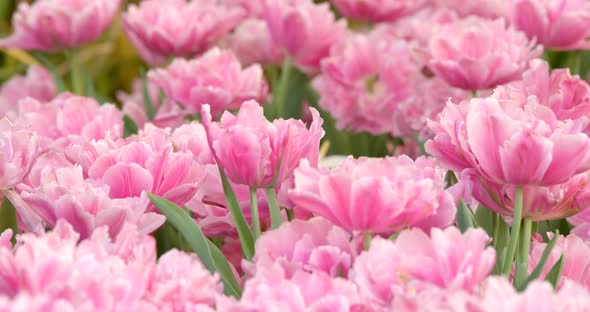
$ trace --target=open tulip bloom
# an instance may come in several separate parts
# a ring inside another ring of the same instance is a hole
[[[163,311],[168,312],[263,311],[447,311],[470,312],[521,311],[590,311],[590,54],[590,2],[586,0],[132,0],[49,0],[0,2],[0,50],[0,312],[25,311]]]

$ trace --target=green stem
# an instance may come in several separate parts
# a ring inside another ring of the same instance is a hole
[[[77,52],[73,48],[69,54],[70,59],[71,63],[71,72],[72,90],[74,94],[80,95],[84,95],[83,77],[82,72],[81,64],[79,64],[77,56]]]
[[[368,232],[364,232],[363,234],[364,242],[364,246],[365,250],[369,250],[371,243],[372,239],[372,235]]]
[[[295,219],[294,211],[291,209],[286,209],[286,213],[287,215],[288,221],[293,221],[291,220]]]
[[[280,207],[276,196],[275,190],[272,188],[266,188],[267,201],[268,203],[271,220],[271,229],[275,229],[279,227],[283,221],[280,211]]]
[[[516,252],[520,235],[520,227],[522,218],[523,202],[523,189],[520,185],[516,189],[515,200],[514,213],[511,232],[510,235],[510,241],[507,254],[505,260],[504,258],[503,271],[504,275],[509,276],[511,271],[512,265]]]
[[[12,235],[11,241],[14,246],[16,243],[16,236],[18,233],[18,223],[17,218],[16,209],[9,199],[5,196],[4,196],[1,203],[0,210],[0,234],[7,229],[12,229]]]
[[[517,255],[516,269],[514,281],[515,285],[520,285],[526,278],[528,274],[528,262],[530,245],[532,229],[532,220],[530,217],[526,217],[523,221],[523,229],[519,246],[519,251]]]
[[[288,56],[284,61],[282,67],[280,79],[277,86],[276,90],[276,94],[273,95],[273,103],[274,109],[277,113],[276,118],[286,117],[282,115],[284,115],[289,84],[290,77],[292,68],[292,62]]]
[[[254,236],[255,240],[259,238],[261,234],[261,229],[260,222],[258,205],[256,193],[256,188],[252,187],[250,187],[250,205],[251,213],[252,225],[252,229]]]

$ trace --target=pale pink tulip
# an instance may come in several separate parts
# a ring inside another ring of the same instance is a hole
[[[316,73],[319,69],[321,60],[329,55],[331,46],[342,39],[346,30],[346,24],[344,20],[337,20],[330,8],[328,3],[315,4],[312,0],[265,0],[264,18],[268,25],[272,38],[293,60],[296,66],[308,74]]]
[[[588,37],[590,37],[590,3],[584,0],[558,0],[554,1],[544,0],[540,1],[524,0],[512,0],[507,2],[509,3],[509,14],[511,22],[516,28],[526,33],[529,38],[534,39],[549,49],[564,50],[586,49],[590,48]]]
[[[56,89],[54,81],[49,72],[39,65],[31,65],[28,70],[26,76],[17,75],[2,84],[0,88],[0,118],[7,117],[10,119],[15,119],[18,109],[18,102],[27,97],[31,97],[42,102],[49,101],[56,96]]]
[[[451,0],[434,0],[433,2],[437,8],[452,10],[460,16],[462,17],[466,17],[470,15],[475,15],[487,18],[497,18],[506,16],[508,7],[508,1],[504,0],[485,0],[473,1]]]
[[[248,66],[257,63],[264,65],[275,65],[280,64],[284,61],[285,55],[276,42],[272,40],[268,26],[264,20],[255,18],[251,18],[242,22],[235,30],[232,34],[225,38],[224,45],[229,49],[233,51],[240,61],[243,66]],[[252,47],[256,47],[254,50]]]
[[[492,182],[499,184],[530,185],[552,185],[564,183],[576,174],[588,170],[590,163],[590,138],[582,131],[587,127],[588,119],[559,120],[550,108],[539,103],[536,97],[529,97],[524,103],[517,98],[499,99],[492,96],[487,98],[476,98],[458,105],[449,102],[435,122],[430,122],[429,127],[435,134],[434,139],[426,143],[426,150],[453,170],[460,171],[467,168],[475,169],[479,175]]]
[[[337,129],[345,129],[361,132],[365,131],[376,135],[391,132],[393,125],[393,115],[399,103],[409,99],[413,94],[419,81],[424,79],[421,74],[419,65],[414,62],[412,58],[410,48],[405,41],[392,39],[379,32],[368,34],[352,34],[344,41],[334,46],[330,55],[322,61],[321,74],[313,80],[313,85],[320,95],[319,105],[334,117]],[[390,55],[397,55],[393,59]]]
[[[295,272],[303,270],[312,273],[324,273],[336,278],[341,274],[346,277],[356,255],[357,249],[351,241],[350,234],[321,218],[314,218],[307,221],[297,220],[283,224],[278,229],[266,232],[256,241],[256,253],[253,259],[253,264],[248,264],[249,270],[252,275],[258,268],[264,268],[276,263],[282,266],[287,277],[291,277]]]
[[[191,57],[207,50],[239,23],[245,12],[238,8],[222,5],[219,1],[211,0],[148,0],[140,2],[139,6],[132,4],[123,15],[124,28],[132,43],[146,62],[152,65],[165,64],[170,57]]]
[[[526,68],[530,60],[540,55],[542,47],[535,47],[534,41],[529,41],[525,34],[520,32],[509,26],[502,19],[492,20],[472,16],[447,24],[443,24],[435,31],[430,39],[430,52],[432,57],[429,65],[434,72],[454,87],[470,90],[488,89],[518,79]]]
[[[106,225],[109,227],[109,233],[113,238],[119,233],[125,223],[135,224],[140,232],[147,234],[155,230],[165,222],[165,217],[155,213],[146,213],[149,201],[145,193],[136,198],[109,198],[109,190],[108,186],[89,180],[84,179],[81,166],[54,169],[52,173],[44,172],[45,176],[41,178],[40,185],[35,188],[26,188],[21,192],[21,196],[25,203],[42,219],[44,227],[54,228],[58,220],[63,219],[70,223],[82,239],[89,237],[95,228]],[[20,209],[27,209],[27,207],[20,207]]]
[[[6,190],[11,188],[23,181],[31,169],[37,157],[39,147],[37,134],[27,129],[21,129],[13,124],[5,117],[0,120],[0,190]]]
[[[41,0],[32,4],[20,3],[12,20],[15,33],[11,36],[0,41],[0,46],[29,50],[40,50],[50,52],[76,47],[95,41],[105,32],[118,11],[120,0]]]
[[[40,136],[40,148],[45,150],[51,147],[62,149],[70,143],[102,139],[108,136],[121,137],[123,126],[122,113],[113,105],[109,104],[101,105],[94,99],[75,95],[68,93],[63,93],[49,102],[41,102],[31,98],[27,98],[19,102],[19,111],[15,122],[31,127]]]
[[[207,141],[207,135],[203,126],[203,125],[197,122],[190,122],[192,123],[185,124],[175,129],[170,138],[171,142],[177,151],[191,151],[193,158],[193,160],[200,164],[215,164],[215,162]]]
[[[345,16],[350,19],[372,22],[382,22],[393,21],[405,15],[411,14],[423,7],[429,2],[426,0],[402,0],[398,1],[378,0],[366,0],[362,1],[354,0],[333,0],[331,1],[338,10]]]
[[[289,277],[280,265],[272,265],[258,271],[256,276],[245,283],[245,289],[240,301],[227,298],[220,298],[217,303],[217,311],[305,311],[336,311],[341,312],[362,310],[362,306],[358,296],[357,289],[351,282],[341,278],[332,278],[324,274],[314,274],[302,271],[295,272],[293,276]]]
[[[225,110],[237,109],[243,101],[254,99],[262,102],[266,96],[268,87],[264,79],[262,68],[256,64],[243,69],[235,55],[230,51],[221,50],[214,48],[198,58],[189,61],[182,59],[176,59],[167,69],[157,69],[149,72],[148,77],[154,84],[163,90],[169,98],[186,107],[189,113],[197,113],[201,111],[201,106],[208,103],[211,107],[212,113],[216,116]]]
[[[574,176],[562,184],[548,186],[530,185],[523,186],[523,217],[530,217],[533,221],[538,221],[558,219],[575,215],[571,220],[579,220],[575,223],[581,223],[588,218],[588,212],[586,208],[590,207],[590,175],[588,171]],[[464,170],[457,188],[465,188],[467,194],[489,209],[509,217],[514,214],[516,186],[508,184],[497,184],[482,178],[472,170]]]
[[[151,102],[155,110],[155,114],[151,123],[159,127],[170,127],[174,128],[179,126],[184,122],[184,118],[186,114],[174,101],[167,99],[162,100],[158,89],[151,81],[147,80],[148,90]],[[117,92],[117,98],[122,105],[122,112],[126,115],[130,117],[139,128],[143,128],[146,123],[150,122],[147,115],[141,80],[134,80],[132,88],[132,92],[128,94],[122,91]]]
[[[211,150],[218,165],[223,168],[229,178],[232,182],[258,188],[270,186],[273,181],[278,185],[291,176],[293,171],[302,159],[306,159],[316,166],[319,156],[319,142],[324,133],[321,127],[323,121],[316,110],[312,108],[313,120],[309,130],[303,122],[291,119],[287,120],[279,119],[271,123],[264,117],[262,107],[255,101],[248,101],[243,103],[236,117],[226,111],[221,118],[220,122],[213,123],[208,105],[204,105],[202,112],[203,121]]]
[[[360,231],[388,235],[408,226],[415,226],[424,228],[437,227],[446,227],[454,221],[455,208],[452,196],[444,190],[444,171],[436,166],[433,160],[422,157],[414,162],[407,155],[396,158],[390,157],[382,159],[376,158],[360,158],[356,160],[349,158],[332,170],[314,169],[305,161],[295,172],[295,187],[289,193],[295,207],[323,217],[349,231]]]

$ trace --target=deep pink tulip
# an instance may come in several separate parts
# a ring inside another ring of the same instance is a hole
[[[245,12],[239,8],[222,5],[219,1],[211,0],[148,0],[142,1],[139,5],[131,4],[123,16],[124,28],[132,43],[146,62],[152,65],[165,64],[170,57],[191,57],[208,49],[239,23]]]
[[[230,181],[256,188],[269,187],[274,179],[278,186],[286,179],[290,177],[293,171],[299,164],[300,160],[305,159],[316,166],[319,156],[319,143],[324,133],[321,127],[323,121],[315,109],[311,109],[314,118],[309,130],[302,121],[291,119],[287,120],[279,119],[271,123],[264,116],[262,107],[255,101],[248,101],[243,103],[236,117],[226,111],[221,118],[220,122],[213,122],[210,114],[208,105],[204,105],[202,110],[203,124],[207,133],[209,144],[217,163],[226,173]]]
[[[13,124],[5,117],[0,120],[0,190],[6,190],[11,188],[23,181],[31,169],[37,157],[39,148],[38,137],[36,133],[26,129],[21,129]]]
[[[572,120],[558,120],[550,108],[539,103],[536,97],[529,97],[524,103],[517,98],[498,99],[492,96],[487,98],[476,98],[458,105],[449,102],[435,122],[430,122],[429,127],[436,135],[433,140],[426,143],[426,150],[453,170],[460,171],[467,168],[474,168],[480,176],[497,184],[532,185],[552,185],[564,183],[576,174],[588,170],[590,163],[590,138],[583,131],[587,126],[588,120],[584,118]]]
[[[403,0],[399,1],[381,0],[366,0],[362,1],[354,0],[332,0],[332,2],[341,13],[349,19],[373,22],[384,22],[393,21],[404,15],[412,14],[413,13],[427,4],[428,0]]]
[[[429,43],[431,56],[430,67],[436,74],[453,86],[468,90],[488,89],[518,79],[526,68],[530,60],[540,55],[542,51],[541,47],[535,47],[534,41],[529,41],[525,34],[520,32],[509,26],[502,19],[492,20],[472,16],[447,24],[441,25],[433,34]]]
[[[516,28],[526,33],[529,38],[534,39],[549,49],[564,50],[586,49],[590,48],[588,37],[590,37],[590,2],[583,0],[561,0],[551,1],[545,0],[541,1],[525,0],[512,0],[507,2],[509,3],[509,14],[511,22]]]
[[[198,58],[192,60],[176,59],[167,69],[158,69],[151,71],[148,75],[150,80],[157,86],[163,90],[169,98],[186,107],[189,113],[197,113],[201,111],[201,106],[209,103],[213,115],[217,116],[225,110],[237,109],[243,101],[254,99],[262,102],[266,96],[268,87],[264,79],[263,72],[261,66],[256,64],[243,69],[235,55],[230,51],[221,50],[214,48]]]
[[[95,41],[108,27],[119,9],[120,0],[41,0],[31,4],[21,2],[12,20],[15,33],[11,36],[0,41],[0,46],[29,50],[40,50],[50,52],[76,47]]]
[[[393,39],[376,32],[368,35],[362,34],[351,34],[342,42],[334,46],[330,55],[322,61],[321,72],[313,81],[313,85],[320,95],[319,105],[333,116],[339,129],[345,129],[361,132],[365,131],[376,135],[391,132],[393,125],[393,115],[399,103],[409,99],[413,94],[417,83],[423,78],[420,72],[420,68],[412,58],[410,47],[405,41]],[[390,55],[397,55],[393,59]]]
[[[100,105],[95,99],[75,95],[68,93],[62,93],[49,102],[41,102],[32,98],[26,98],[19,102],[19,111],[15,122],[29,126],[40,136],[40,147],[44,150],[51,147],[62,149],[69,144],[74,142],[78,143],[101,139],[110,136],[118,137],[122,136],[123,125],[122,114],[113,104]]]
[[[337,20],[328,3],[316,4],[311,0],[265,0],[264,18],[268,25],[272,38],[293,60],[300,69],[310,74],[316,73],[319,69],[321,60],[329,55],[331,46],[343,38],[346,30],[346,23],[342,20]]]
[[[433,160],[422,157],[414,162],[407,155],[396,158],[363,158],[355,159],[349,158],[332,170],[317,169],[310,167],[306,161],[295,171],[295,187],[289,194],[297,209],[302,209],[323,217],[349,231],[360,231],[388,235],[408,226],[416,226],[424,228],[449,226],[454,219],[455,209],[452,196],[444,190],[444,171],[436,166]]]
[[[51,101],[56,95],[56,86],[49,72],[39,65],[31,65],[28,70],[26,76],[17,75],[2,84],[0,88],[0,118],[7,117],[12,120],[16,117],[18,109],[18,102],[26,97],[30,97],[43,102]]]

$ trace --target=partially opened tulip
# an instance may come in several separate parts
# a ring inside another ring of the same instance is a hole
[[[0,89],[0,118],[7,117],[12,120],[16,117],[18,110],[18,102],[26,97],[30,97],[43,102],[49,101],[57,95],[56,86],[49,72],[39,65],[31,65],[28,70],[26,76],[15,75],[9,80],[3,83]]]
[[[28,50],[40,50],[50,52],[77,47],[94,41],[105,32],[118,11],[120,0],[41,0],[31,4],[21,2],[13,19],[13,24],[15,31],[13,35],[0,41],[0,46]]]
[[[24,129],[20,129],[5,118],[0,119],[0,191],[9,189],[23,181],[31,169],[37,157],[38,151],[38,137],[35,132]]]
[[[420,158],[414,162],[407,155],[396,158],[390,157],[382,159],[374,158],[360,158],[356,160],[349,158],[332,170],[316,169],[303,162],[295,172],[295,187],[289,193],[296,209],[301,209],[323,217],[337,225],[351,232],[356,231],[376,234],[389,235],[406,227],[421,227],[427,229],[434,227],[446,227],[454,221],[455,209],[452,196],[444,190],[444,171],[440,168],[436,167],[432,159]]]
[[[475,15],[487,18],[497,18],[506,16],[509,1],[501,0],[485,0],[473,1],[451,0],[434,0],[435,7],[451,10],[462,17],[466,17],[470,15]]]
[[[354,0],[332,0],[332,2],[343,15],[351,19],[356,20],[372,22],[388,22],[393,21],[402,16],[411,14],[423,7],[428,3],[424,0],[407,0],[399,1],[377,0],[362,1]]]
[[[188,113],[197,113],[201,111],[201,105],[209,104],[213,115],[217,116],[225,110],[237,109],[245,100],[253,100],[264,101],[268,88],[264,78],[261,66],[256,64],[243,68],[235,55],[230,51],[214,48],[198,58],[192,60],[176,59],[167,69],[157,69],[149,72],[148,77],[156,86],[162,89],[169,98],[186,107]]]
[[[430,38],[430,48],[431,58],[429,67],[439,76],[452,86],[468,90],[478,90],[491,88],[520,78],[522,73],[527,67],[529,61],[541,54],[542,49],[529,40],[524,33],[518,31],[501,19],[492,20],[472,16],[450,23],[441,25]]]
[[[219,1],[203,0],[188,1],[184,0],[150,0],[141,2],[138,6],[134,4],[130,5],[123,17],[125,31],[143,59],[151,65],[165,64],[170,57],[191,57],[208,49],[239,23],[245,12],[238,8],[222,5]]]
[[[285,55],[284,51],[277,44],[272,38],[268,26],[264,20],[255,18],[251,18],[244,21],[236,28],[234,32],[225,39],[224,44],[228,49],[232,50],[241,62],[243,66],[248,66],[257,63],[264,65],[275,65],[280,64],[284,61]],[[254,50],[252,47],[256,47]]]
[[[534,39],[549,49],[562,50],[588,49],[590,46],[588,39],[590,36],[590,2],[583,0],[568,0],[546,1],[521,0],[508,1],[510,22],[518,29],[526,33],[529,38]]]

